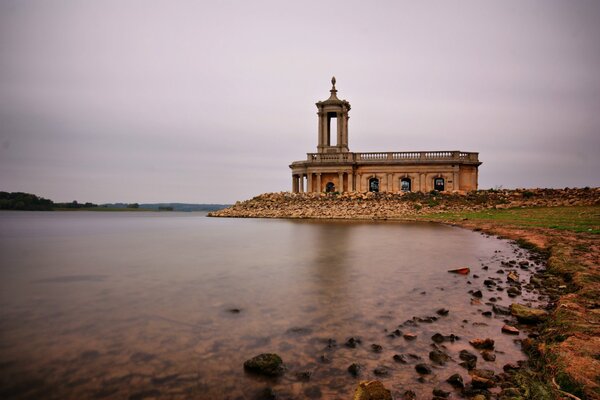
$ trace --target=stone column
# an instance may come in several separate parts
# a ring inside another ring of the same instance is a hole
[[[322,150],[324,140],[323,139],[323,122],[322,113],[318,111],[318,152],[321,152]]]
[[[313,191],[312,179],[313,175],[312,173],[308,173],[307,176],[307,192],[309,192],[309,193]]]
[[[388,192],[394,192],[394,188],[393,187],[394,183],[393,174],[388,174],[388,183],[387,188],[388,186]]]
[[[319,193],[322,192],[321,174],[322,173],[317,173],[317,190],[315,190]]]
[[[356,180],[356,191],[361,192],[362,190],[362,178],[361,174],[358,174]]]
[[[343,117],[341,113],[336,113],[337,131],[337,143],[336,143],[339,148],[342,148],[343,142]]]
[[[297,185],[297,177],[296,175],[292,175],[292,191],[293,193],[297,193],[298,190]]]
[[[348,172],[348,191],[351,192],[355,191],[354,184],[354,175],[351,171],[349,174]]]
[[[302,193],[304,192],[304,174],[301,174],[299,177],[299,192]]]
[[[343,193],[344,192],[344,188],[343,177],[344,173],[342,172],[340,172],[339,175],[339,186],[338,191],[339,193]]]
[[[424,192],[426,191],[425,184],[425,178],[423,173],[420,173],[419,176],[419,191]]]

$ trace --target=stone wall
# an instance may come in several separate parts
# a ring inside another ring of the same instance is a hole
[[[600,205],[600,188],[585,188],[583,189],[543,189],[487,190],[452,193],[421,192],[401,193],[360,193],[356,192],[340,194],[310,193],[294,193],[286,192],[262,194],[252,199],[237,203],[232,207],[209,213],[209,216],[218,217],[283,218],[365,219],[404,219],[421,214],[438,213],[456,211],[511,208],[515,207]]]

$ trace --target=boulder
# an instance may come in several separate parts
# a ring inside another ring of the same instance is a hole
[[[391,400],[393,399],[390,391],[379,381],[364,381],[360,382],[355,391],[354,395],[353,400]]]
[[[283,374],[285,370],[282,359],[279,355],[272,353],[263,353],[248,360],[244,362],[244,369],[250,372],[262,375],[271,376],[278,376]]]
[[[515,303],[513,303],[510,308],[511,310],[511,314],[516,317],[519,322],[527,324],[535,324],[544,321],[548,315],[546,311],[532,308],[528,307]]]

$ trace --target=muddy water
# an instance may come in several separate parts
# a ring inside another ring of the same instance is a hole
[[[200,213],[56,213],[0,212],[0,398],[91,398],[140,399],[146,398],[255,399],[268,386],[281,398],[350,398],[359,379],[380,379],[398,395],[410,388],[421,398],[431,398],[432,387],[453,390],[444,380],[455,372],[467,379],[467,371],[458,365],[460,349],[478,352],[469,345],[468,339],[490,337],[496,339],[496,362],[478,361],[478,367],[502,372],[502,365],[524,358],[516,336],[502,335],[503,316],[485,317],[480,313],[491,309],[490,297],[495,297],[498,304],[509,305],[511,301],[505,291],[487,290],[481,281],[489,276],[505,283],[507,275],[498,273],[502,261],[519,260],[518,250],[510,243],[458,228],[431,224],[326,222],[206,218]],[[262,352],[277,352],[288,367],[284,376],[273,381],[244,373],[243,361]],[[414,364],[426,361],[433,345],[432,334],[457,335],[461,339],[441,346],[453,359],[420,380]],[[473,273],[467,277],[447,273],[446,269],[470,266]],[[351,377],[346,368],[353,362],[364,366],[360,378]],[[416,340],[387,336],[401,325],[400,331],[417,335]],[[482,304],[472,304],[469,290],[483,290]],[[408,319],[436,316],[436,321],[404,324]],[[362,340],[355,349],[343,345],[350,336]],[[394,354],[406,354],[406,365],[393,361]],[[386,367],[388,376],[375,376],[374,368]],[[528,271],[519,270],[521,281],[528,281]],[[447,317],[435,314],[442,307],[449,310]],[[383,350],[376,354],[370,345],[380,344]],[[298,374],[310,372],[308,381]]]

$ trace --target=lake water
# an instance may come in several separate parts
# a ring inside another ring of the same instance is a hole
[[[486,276],[503,277],[495,272],[502,262],[519,257],[512,244],[459,228],[427,223],[354,222],[207,218],[204,213],[86,212],[1,212],[0,223],[0,398],[80,399],[85,398],[141,399],[145,398],[258,399],[268,386],[281,398],[350,398],[359,380],[379,379],[397,394],[409,389],[430,400],[432,387],[453,390],[443,381],[456,371],[467,378],[467,371],[458,365],[458,352],[464,348],[476,353],[467,340],[478,337],[496,339],[496,362],[485,362],[479,357],[478,367],[501,371],[503,364],[525,358],[515,337],[501,334],[502,317],[482,317],[490,297],[497,297],[497,304],[510,305],[506,292],[487,291],[481,283]],[[433,333],[456,334],[462,339],[442,346],[453,359],[419,381],[414,364],[427,361]],[[263,352],[278,352],[288,368],[284,376],[276,379],[258,377],[244,372],[243,361]],[[387,335],[410,318],[436,316],[435,322],[401,326],[402,332],[418,334],[416,341]],[[480,279],[450,274],[446,270],[468,265]],[[481,289],[484,293],[481,305],[471,305],[470,289]],[[353,362],[363,365],[362,375],[355,379],[346,370]],[[424,358],[420,361],[407,356],[407,364],[394,362],[393,354],[411,354]],[[359,337],[363,343],[352,349],[343,345],[349,337]],[[380,366],[387,367],[388,376],[376,376],[373,371]],[[437,317],[436,310],[443,307],[451,310],[448,316]],[[384,349],[376,354],[370,344],[380,344]],[[310,372],[308,381],[298,374]]]

